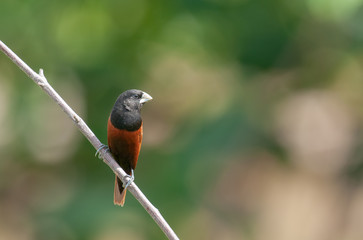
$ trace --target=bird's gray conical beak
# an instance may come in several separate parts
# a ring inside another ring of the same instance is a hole
[[[142,104],[149,101],[153,99],[150,95],[145,92],[144,91],[140,100],[141,105]]]

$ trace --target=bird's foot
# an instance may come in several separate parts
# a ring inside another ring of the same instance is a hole
[[[134,171],[135,170],[131,169],[131,176],[129,175],[127,175],[123,178],[128,178],[128,181],[127,182],[123,184],[124,189],[128,189],[127,188],[134,180],[135,179],[134,175]]]
[[[109,149],[107,145],[102,144],[100,148],[98,148],[95,154],[96,157],[97,155],[100,160],[101,158],[100,150],[105,149],[106,148],[108,152],[109,150]]]

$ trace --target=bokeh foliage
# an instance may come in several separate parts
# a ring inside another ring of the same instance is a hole
[[[362,239],[363,232],[359,226],[363,219],[362,165],[363,41],[363,2],[359,0],[307,0],[303,1],[233,0],[176,1],[116,0],[51,1],[39,0],[18,1],[2,0],[0,4],[0,38],[35,70],[43,68],[50,83],[81,116],[102,141],[106,142],[106,123],[111,108],[119,93],[127,89],[140,88],[155,98],[144,107],[144,141],[136,174],[136,183],[162,213],[181,239]],[[114,176],[107,166],[94,157],[94,150],[56,105],[2,54],[0,66],[0,239],[163,239],[163,234],[129,193],[124,209],[112,205]]]

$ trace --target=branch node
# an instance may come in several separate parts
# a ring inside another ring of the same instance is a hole
[[[78,118],[79,117],[74,115],[73,118],[74,121],[78,124],[80,121],[80,119]]]
[[[47,84],[46,83],[42,81],[38,81],[37,83],[40,87],[44,88]]]
[[[48,82],[44,74],[44,72],[42,68],[39,69],[39,74],[41,78],[44,82],[48,83]]]

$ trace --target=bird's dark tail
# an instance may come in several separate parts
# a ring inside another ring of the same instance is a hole
[[[125,202],[126,193],[127,191],[123,188],[123,184],[121,180],[120,181],[116,175],[115,179],[114,196],[114,204],[116,205],[123,206]]]

